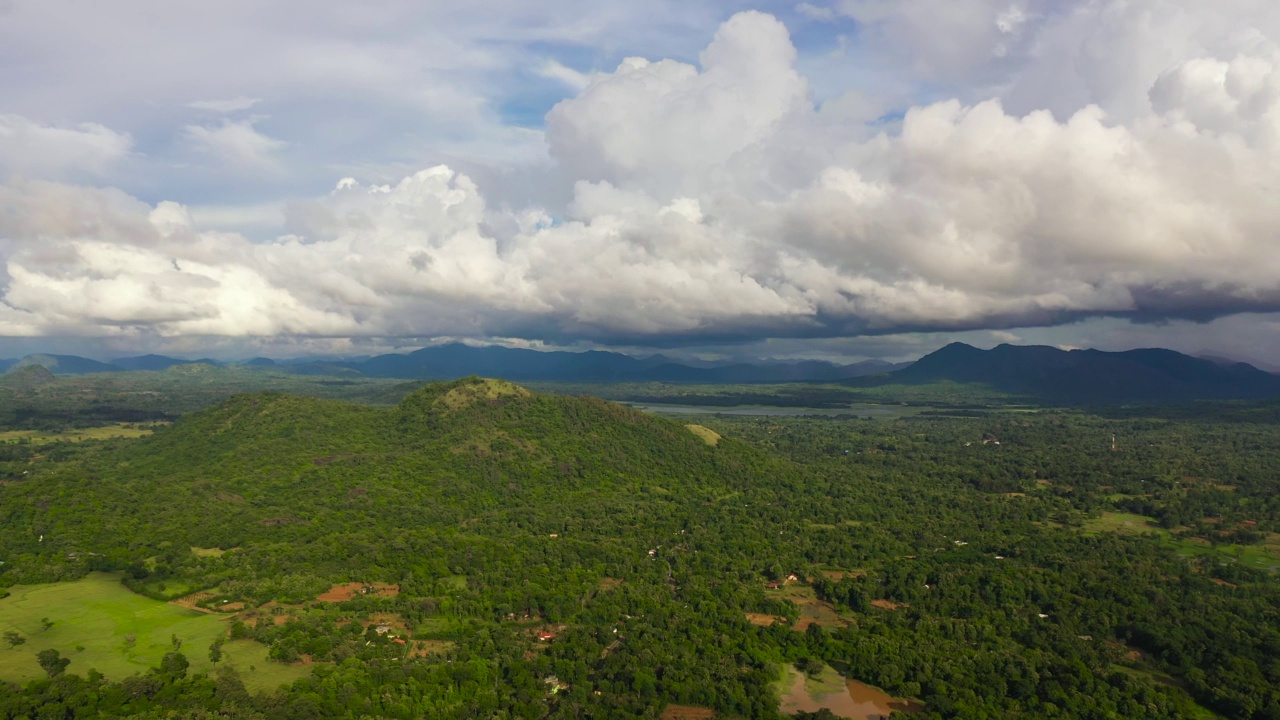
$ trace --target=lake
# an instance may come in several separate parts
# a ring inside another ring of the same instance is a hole
[[[690,414],[713,415],[717,414],[741,416],[795,416],[818,415],[827,416],[850,415],[869,418],[893,418],[915,414],[926,408],[901,406],[863,404],[840,408],[819,408],[764,406],[698,406],[671,404],[637,403],[622,403],[639,410],[660,414],[686,415]]]

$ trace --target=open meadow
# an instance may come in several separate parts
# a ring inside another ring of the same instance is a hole
[[[13,630],[26,640],[15,647],[0,644],[0,680],[25,682],[45,675],[35,657],[42,650],[55,649],[72,662],[67,670],[84,676],[91,668],[114,680],[155,668],[166,653],[176,649],[189,659],[192,673],[212,670],[208,649],[215,639],[227,634],[228,618],[194,611],[136,595],[121,585],[117,574],[93,573],[79,581],[10,587],[10,596],[0,600],[0,633]],[[309,667],[285,665],[267,660],[267,647],[250,640],[227,642],[221,663],[237,668],[249,689],[270,689],[309,673]]]

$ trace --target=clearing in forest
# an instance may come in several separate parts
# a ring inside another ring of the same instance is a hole
[[[1160,532],[1161,530],[1150,517],[1130,513],[1114,512],[1103,512],[1100,517],[1091,519],[1085,523],[1084,530],[1088,535],[1102,532],[1135,533],[1152,532]]]
[[[893,713],[916,713],[924,711],[924,706],[917,701],[895,698],[879,689],[856,680],[846,679],[829,666],[824,665],[820,673],[810,676],[790,666],[785,668],[780,680],[774,682],[774,686],[781,700],[780,711],[788,716],[799,712],[816,712],[826,709],[836,716],[856,720],[886,720]]]
[[[1084,524],[1083,531],[1087,534],[1110,532],[1122,534],[1155,534],[1179,554],[1187,558],[1211,555],[1219,559],[1234,562],[1253,569],[1268,571],[1280,570],[1280,536],[1270,534],[1262,543],[1253,545],[1217,544],[1205,538],[1176,535],[1172,532],[1159,526],[1154,519],[1140,515],[1118,512],[1103,512],[1100,517],[1089,520]]]
[[[687,424],[685,427],[709,445],[716,446],[721,439],[720,435],[711,429],[701,425],[695,424]]]
[[[16,647],[0,646],[0,680],[21,683],[45,676],[35,657],[42,650],[55,649],[71,661],[68,672],[83,675],[93,668],[114,681],[156,667],[166,653],[174,651],[173,637],[177,636],[193,673],[213,670],[207,652],[214,639],[227,636],[228,618],[200,613],[138,595],[123,587],[117,574],[93,573],[78,581],[12,587],[8,598],[0,600],[0,632],[13,630],[27,640]],[[270,690],[310,672],[267,660],[268,647],[246,639],[225,644],[222,664],[236,668],[251,690]],[[42,620],[46,618],[53,623],[46,629]]]
[[[715,717],[717,713],[713,710],[709,708],[696,706],[676,705],[668,705],[659,716],[661,720],[708,720]]]
[[[786,618],[782,617],[763,613],[747,612],[745,615],[748,622],[753,625],[761,627],[768,627],[778,622],[785,622]]]
[[[343,602],[362,595],[371,596],[395,597],[400,593],[400,586],[396,584],[378,584],[353,582],[333,586],[327,591],[318,596],[317,600],[323,602]]]
[[[227,549],[217,548],[203,548],[192,546],[191,549],[192,553],[198,557],[204,558],[209,557],[220,557],[226,553],[235,551],[240,549],[237,547]]]
[[[154,431],[149,427],[144,428],[128,423],[118,423],[99,427],[71,429],[62,431],[25,430],[12,430],[0,432],[0,443],[25,439],[33,444],[40,445],[63,441],[76,442],[88,440],[100,440],[118,438],[136,438],[151,435]]]
[[[850,626],[850,620],[846,618],[830,604],[819,599],[811,586],[797,582],[789,582],[783,588],[766,590],[767,596],[788,600],[798,606],[801,615],[792,629],[801,632],[807,630],[810,625],[818,625],[826,629],[842,628]]]

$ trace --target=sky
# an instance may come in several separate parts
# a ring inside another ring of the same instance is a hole
[[[810,2],[555,0],[307,2],[300,0],[147,1],[0,0],[0,358],[44,351],[106,358],[147,352],[220,357],[376,354],[450,340],[550,348],[602,348],[714,358],[911,359],[957,339],[986,348],[1002,342],[1110,349],[1159,346],[1280,365],[1280,4],[1266,0],[818,0]]]

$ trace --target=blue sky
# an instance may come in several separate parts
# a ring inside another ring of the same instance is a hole
[[[292,0],[154,3],[124,0],[108,7],[58,0],[0,2],[0,357],[49,348],[105,356],[151,351],[224,356],[380,352],[447,338],[546,347],[614,347],[724,357],[911,358],[956,338],[982,345],[1019,341],[1113,349],[1158,345],[1258,359],[1280,357],[1280,212],[1272,207],[1280,165],[1280,8],[1258,0],[1220,6],[1193,0],[954,0],[831,0],[824,2],[597,1],[319,4]]]

